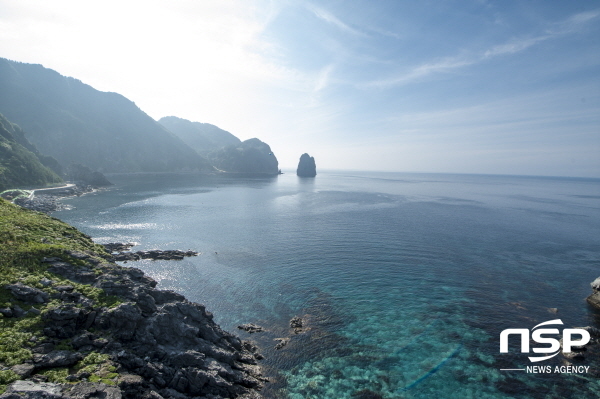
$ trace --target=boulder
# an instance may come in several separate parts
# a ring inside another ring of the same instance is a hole
[[[36,288],[31,287],[20,283],[10,285],[6,285],[5,288],[9,290],[16,299],[28,303],[44,303],[48,301],[49,295],[45,292]]]
[[[33,358],[35,368],[40,369],[62,367],[69,367],[74,365],[84,357],[81,353],[63,350],[50,351],[52,352],[45,354],[35,354]]]

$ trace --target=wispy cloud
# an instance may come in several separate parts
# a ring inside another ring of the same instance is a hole
[[[327,87],[329,83],[331,74],[334,69],[334,64],[330,64],[321,69],[322,70],[318,73],[317,77],[313,91],[315,93],[320,91]]]
[[[460,55],[462,56],[449,57],[436,61],[417,66],[406,72],[386,79],[376,80],[360,85],[363,87],[378,87],[383,88],[403,85],[417,81],[429,76],[442,73],[446,73],[492,59],[498,57],[522,52],[542,42],[572,34],[578,32],[592,21],[600,18],[600,10],[593,11],[576,14],[552,26],[543,33],[537,35],[532,37],[521,37],[512,39],[504,43],[496,45],[488,49],[469,56]]]
[[[422,64],[403,74],[387,79],[372,81],[365,84],[361,84],[362,87],[377,87],[384,88],[394,86],[399,86],[413,82],[434,74],[441,73],[446,73],[456,69],[470,65],[474,63],[474,60],[460,57],[453,57],[430,63]]]
[[[509,42],[497,45],[483,52],[483,53],[478,60],[474,60],[473,64],[479,60],[483,60],[507,54],[514,54],[525,50],[541,42],[551,38],[553,35],[545,35],[529,38],[521,38],[509,41]]]
[[[306,4],[306,8],[310,11],[317,17],[322,20],[336,27],[342,31],[348,33],[355,35],[361,36],[365,36],[367,35],[363,32],[350,26],[328,11],[320,7],[316,6],[312,4]]]
[[[576,14],[561,22],[557,23],[552,26],[543,34],[538,35],[534,37],[527,37],[517,38],[503,44],[495,46],[484,52],[480,59],[482,60],[496,56],[521,52],[537,44],[547,40],[560,37],[578,32],[581,29],[589,22],[600,16],[600,10],[593,11]]]

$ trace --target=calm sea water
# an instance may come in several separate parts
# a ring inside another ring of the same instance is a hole
[[[314,179],[300,179],[291,173],[272,178],[215,177],[191,175],[143,175],[111,176],[114,188],[65,201],[75,209],[53,214],[90,235],[98,242],[136,242],[138,249],[195,249],[203,254],[180,261],[144,261],[127,264],[140,268],[159,282],[159,288],[178,290],[191,300],[205,304],[223,328],[258,342],[265,357],[263,364],[274,382],[264,391],[269,397],[294,398],[579,398],[600,396],[600,382],[584,375],[536,375],[499,369],[525,367],[529,360],[514,347],[509,354],[499,354],[499,332],[507,328],[530,328],[543,321],[559,318],[569,327],[598,325],[598,315],[584,302],[591,289],[589,283],[600,275],[600,180],[469,175],[322,172]],[[296,335],[289,331],[289,319],[299,315],[307,321],[307,332]],[[235,328],[248,321],[265,326],[269,331],[251,336]],[[287,346],[276,351],[274,338],[292,337]],[[561,364],[556,359],[543,365]]]

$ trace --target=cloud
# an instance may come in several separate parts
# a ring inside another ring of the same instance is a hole
[[[507,54],[514,54],[525,50],[535,45],[552,37],[552,35],[545,35],[531,38],[522,38],[510,41],[506,43],[495,46],[490,49],[485,51],[479,58],[479,60],[482,60],[499,56]]]
[[[318,74],[316,81],[315,86],[313,90],[314,92],[318,92],[326,88],[329,83],[331,74],[334,69],[335,65],[334,64],[330,64],[321,69],[321,70]]]
[[[359,36],[367,36],[365,33],[350,26],[342,21],[334,15],[324,9],[311,4],[307,4],[306,8],[310,11],[317,17],[322,20],[336,27],[342,31],[348,33]]]
[[[384,88],[394,86],[399,86],[416,81],[433,74],[448,72],[460,68],[471,65],[476,61],[458,57],[451,57],[436,62],[423,64],[416,67],[406,73],[387,79],[372,81],[365,84],[361,84],[358,86],[367,87],[375,87]]]
[[[600,16],[600,10],[593,11],[576,14],[561,22],[555,24],[543,34],[533,37],[528,37],[514,39],[506,43],[494,47],[484,52],[480,60],[506,54],[514,54],[525,50],[537,44],[547,40],[578,32],[584,25]]]
[[[532,37],[521,37],[512,39],[506,42],[469,56],[462,56],[448,57],[441,60],[423,64],[415,67],[407,72],[385,79],[376,80],[358,85],[367,88],[372,87],[384,88],[405,85],[422,79],[432,75],[451,72],[451,71],[466,67],[501,56],[519,53],[524,51],[544,41],[561,37],[579,32],[583,28],[591,21],[597,19],[600,15],[599,9],[593,11],[576,14],[560,22],[553,25],[543,33]]]

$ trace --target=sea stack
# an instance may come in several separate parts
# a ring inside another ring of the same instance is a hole
[[[302,177],[316,177],[316,166],[315,162],[314,157],[309,156],[309,154],[305,153],[300,157],[300,159],[297,170],[297,176]]]

